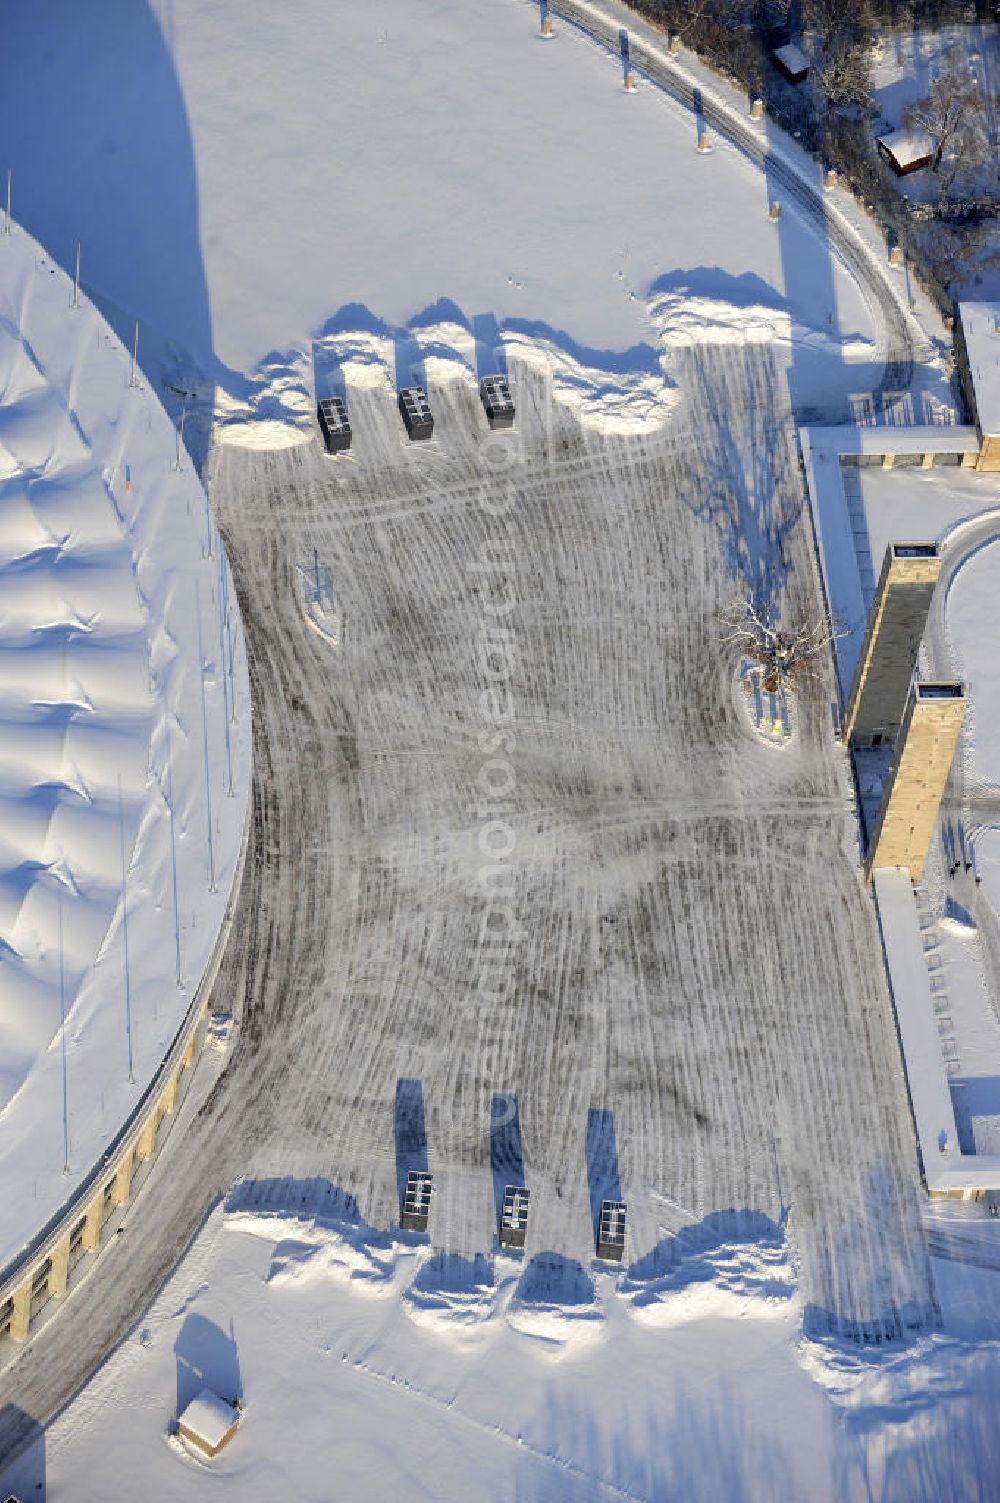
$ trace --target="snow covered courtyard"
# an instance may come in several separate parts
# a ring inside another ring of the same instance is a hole
[[[985,1503],[996,1496],[995,1404],[1000,1394],[1000,1272],[939,1257],[933,1263],[949,1334],[929,1337],[877,1360],[848,1351],[835,1355],[802,1341],[787,1252],[778,1241],[731,1235],[699,1249],[695,1238],[671,1288],[654,1297],[606,1272],[578,1282],[573,1303],[549,1304],[516,1255],[465,1262],[374,1232],[343,1199],[312,1184],[290,1180],[241,1187],[212,1215],[171,1281],[91,1386],[1,1480],[28,1500],[43,1479],[48,1498],[147,1495],[158,1500],[287,1498],[316,1503],[350,1492],[376,1503],[403,1496],[547,1503],[603,1503],[614,1498],[754,1503]],[[244,1403],[240,1429],[226,1453],[208,1464],[169,1434],[174,1416],[202,1384]]]
[[[0,98],[0,134],[13,169],[15,214],[67,268],[82,239],[84,279],[127,339],[139,317],[147,363],[170,391],[187,393],[192,440],[202,444],[214,399],[228,439],[271,446],[308,437],[315,407],[314,342],[339,329],[381,330],[403,361],[416,329],[441,320],[440,303],[459,310],[481,341],[498,328],[542,346],[576,383],[590,375],[607,395],[655,393],[654,422],[672,399],[671,350],[679,340],[753,337],[777,342],[794,365],[799,400],[836,411],[848,391],[870,390],[883,375],[878,293],[831,245],[832,230],[851,202],[836,193],[812,216],[789,202],[777,224],[769,220],[769,202],[786,194],[777,166],[763,173],[714,129],[709,153],[699,152],[697,114],[649,85],[626,96],[619,62],[564,22],[550,45],[538,39],[538,8],[525,0],[344,3],[306,0],[280,26],[264,4],[245,4],[236,27],[228,3],[175,0],[89,0],[59,6],[56,43],[30,0],[12,0],[4,12],[7,46],[19,65]],[[821,177],[803,158],[798,170],[818,185]],[[735,114],[748,125],[746,101],[734,101]]]
[[[167,1142],[96,1263],[0,1379],[0,1454],[62,1415],[0,1481],[29,1494],[41,1474],[52,1495],[331,1497],[331,1478],[363,1497],[894,1499],[990,1498],[1000,1311],[992,1224],[926,1209],[874,907],[861,877],[851,767],[836,737],[833,661],[796,686],[792,711],[748,713],[726,620],[748,593],[792,621],[822,618],[823,596],[794,428],[807,414],[832,424],[898,386],[925,421],[953,418],[945,333],[855,204],[691,59],[681,59],[683,103],[644,77],[626,94],[620,60],[560,18],[548,43],[527,0],[304,0],[292,16],[251,0],[238,13],[222,0],[80,0],[43,26],[29,0],[10,0],[4,20],[16,67],[0,97],[0,139],[10,143],[15,213],[65,267],[81,240],[85,286],[126,339],[139,319],[144,376],[187,423],[241,608],[254,733],[249,857],[213,1002],[223,1015]],[[206,572],[200,695],[179,722],[200,753],[209,803],[226,766],[226,592]],[[166,1431],[204,1382],[247,1406],[239,1432],[208,1473]],[[332,393],[347,399],[354,446],[335,460],[317,442],[315,399]],[[532,1192],[524,1254],[497,1249],[498,1208],[509,1183]],[[509,375],[518,412],[513,431],[489,432],[476,385],[497,369]],[[407,1172],[434,1175],[427,1237],[398,1231]],[[395,391],[425,385],[436,424],[429,443],[407,443]],[[603,1200],[629,1207],[621,1268],[594,1261]],[[210,570],[211,518],[168,530]],[[717,127],[726,109],[748,134],[741,149]]]

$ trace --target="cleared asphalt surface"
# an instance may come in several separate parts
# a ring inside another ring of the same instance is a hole
[[[697,394],[697,429],[627,439],[582,432],[527,370],[515,370],[520,431],[490,436],[472,384],[430,390],[438,424],[432,445],[408,446],[390,393],[351,392],[355,453],[331,462],[315,444],[275,453],[216,450],[210,491],[232,560],[247,632],[255,712],[254,833],[238,914],[213,1000],[238,1016],[232,1055],[214,1083],[209,1054],[166,1149],[96,1268],[0,1379],[0,1398],[46,1422],[136,1319],[217,1198],[237,1179],[326,1180],[353,1193],[363,1218],[383,1227],[397,1219],[399,1172],[426,1162],[436,1177],[431,1239],[450,1253],[490,1252],[495,1232],[494,1186],[522,1167],[534,1201],[528,1248],[590,1264],[593,1203],[619,1190],[630,1205],[629,1258],[639,1278],[670,1273],[680,1228],[707,1242],[776,1231],[787,1220],[811,1328],[873,1337],[935,1320],[912,1138],[872,904],[860,879],[847,765],[831,733],[832,678],[825,667],[802,696],[797,737],[779,752],[752,740],[734,703],[732,648],[720,645],[719,613],[748,579],[767,586],[794,613],[819,611],[819,586],[787,414],[775,406],[780,381],[765,348],[691,354],[681,384]],[[298,569],[316,550],[335,583],[344,629],[334,648],[307,623]],[[16,1444],[22,1420],[0,1415],[0,1447]]]

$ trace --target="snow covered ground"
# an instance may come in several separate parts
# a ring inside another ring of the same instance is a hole
[[[380,1503],[402,1496],[577,1503],[682,1497],[696,1503],[937,1503],[995,1499],[997,1452],[991,1409],[1000,1393],[1000,1272],[937,1260],[945,1330],[879,1362],[831,1355],[801,1340],[799,1308],[783,1243],[732,1238],[691,1250],[672,1281],[652,1291],[607,1271],[577,1268],[547,1292],[516,1255],[469,1261],[445,1258],[411,1238],[398,1242],[367,1227],[343,1200],[288,1181],[264,1193],[245,1186],[212,1216],[167,1288],[90,1387],[1,1481],[29,1499],[42,1478],[50,1500],[145,1494],[160,1500],[209,1498],[325,1500],[347,1494]],[[204,1383],[245,1405],[241,1427],[227,1450],[210,1464],[167,1435],[177,1411]]]
[[[227,3],[88,1],[58,6],[58,45],[29,0],[11,0],[5,11],[6,46],[20,62],[0,101],[0,135],[13,168],[15,211],[66,266],[82,238],[84,283],[110,303],[126,336],[138,316],[148,363],[170,387],[201,395],[197,416],[207,423],[215,390],[232,439],[266,445],[306,436],[314,409],[314,344],[339,331],[380,334],[401,377],[419,346],[451,320],[473,335],[481,355],[503,336],[548,351],[574,387],[596,384],[612,411],[640,388],[649,421],[659,421],[671,400],[670,346],[693,329],[796,337],[796,380],[801,401],[828,404],[878,381],[871,309],[821,234],[788,204],[777,225],[768,220],[769,182],[713,131],[711,153],[698,153],[695,115],[650,86],[626,96],[619,63],[563,22],[551,44],[539,40],[537,8],[520,0],[491,4],[437,0],[432,8],[398,0],[332,7],[324,0],[303,0],[294,23],[276,26],[270,6],[244,4],[236,27]]]
[[[956,1357],[925,1248],[915,1157],[873,913],[859,876],[847,763],[830,736],[831,679],[802,692],[791,743],[776,757],[739,714],[719,612],[748,581],[807,613],[820,602],[786,395],[826,411],[883,382],[886,322],[793,199],[772,223],[770,178],[720,139],[698,154],[695,116],[649,86],[626,96],[619,64],[564,23],[548,44],[522,1],[300,5],[292,22],[262,4],[105,0],[55,6],[51,28],[27,0],[10,0],[4,22],[17,67],[0,99],[0,134],[14,158],[15,208],[66,264],[82,238],[85,278],[127,334],[138,316],[147,367],[221,437],[206,470],[245,612],[255,707],[254,849],[219,987],[236,1012],[233,1048],[218,1079],[198,1067],[188,1111],[96,1267],[0,1381],[2,1402],[48,1417],[134,1323],[136,1309],[234,1180],[270,1181],[259,1204],[212,1220],[157,1306],[51,1434],[51,1492],[139,1485],[164,1498],[211,1480],[162,1439],[179,1393],[198,1371],[248,1398],[247,1425],[211,1481],[243,1496],[329,1496],[334,1465],[358,1493],[517,1496],[871,1497],[940,1497],[943,1474],[969,1497],[991,1458],[993,1293],[961,1329],[983,1344]],[[433,1246],[393,1246],[401,1168],[425,1158],[434,1170]],[[521,1265],[494,1255],[497,1179],[517,1170],[533,1189],[531,1240]],[[631,1207],[621,1285],[592,1269],[594,1200],[617,1189]],[[310,438],[314,395],[342,387],[351,399],[352,457],[330,462]],[[472,378],[506,362],[519,404],[515,434],[488,436]],[[433,443],[404,443],[392,388],[423,375],[438,419]],[[320,1208],[335,1228],[269,1222],[291,1178],[337,1184]],[[317,551],[333,582],[336,644],[307,617],[299,579]],[[107,1450],[115,1403],[130,1407],[128,1449]],[[943,389],[944,363],[928,344],[915,383]],[[0,1408],[0,1444],[17,1426]]]
[[[129,356],[85,297],[74,308],[72,285],[16,223],[0,240],[0,611],[0,1142],[0,1267],[55,1212],[98,1158],[149,1083],[192,1000],[227,908],[243,834],[250,766],[248,686],[242,629],[228,570],[204,493],[186,458],[178,470],[173,426],[142,378],[131,386]]]
[[[872,94],[880,114],[875,126],[878,131],[902,128],[905,106],[925,99],[935,76],[948,55],[962,60],[984,103],[988,142],[993,151],[970,163],[968,182],[973,191],[996,192],[1000,185],[996,157],[1000,87],[1000,24],[986,22],[895,31],[877,44],[872,69]],[[900,189],[918,200],[937,195],[938,179],[929,171],[921,171],[899,182]]]

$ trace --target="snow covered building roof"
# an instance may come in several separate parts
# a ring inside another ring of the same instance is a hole
[[[956,355],[966,394],[979,434],[984,458],[993,439],[996,450],[1000,451],[1000,302],[961,302],[958,307],[959,320],[956,330]],[[1000,467],[1000,452],[996,453],[996,462]]]
[[[897,173],[904,174],[914,171],[930,163],[936,148],[934,140],[927,133],[898,130],[876,138],[878,151]]]
[[[901,1046],[912,1113],[926,1188],[933,1196],[1000,1189],[1000,1156],[961,1152],[952,1098],[944,1063],[917,911],[909,871],[888,866],[873,873],[873,884]]]
[[[214,1457],[232,1437],[239,1425],[239,1416],[236,1409],[205,1386],[187,1406],[178,1418],[178,1430],[183,1437],[206,1455]]]
[[[807,76],[810,65],[809,59],[800,47],[795,42],[790,42],[774,50],[773,57],[781,72],[792,82],[799,82]]]

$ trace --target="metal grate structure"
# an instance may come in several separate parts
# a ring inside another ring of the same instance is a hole
[[[524,1248],[528,1221],[530,1193],[526,1187],[509,1185],[505,1190],[502,1204],[499,1233],[499,1242],[502,1247]]]
[[[408,1172],[401,1215],[401,1226],[406,1230],[422,1232],[427,1229],[432,1188],[432,1176],[428,1171],[412,1170]]]
[[[514,426],[515,408],[507,378],[502,375],[491,375],[483,378],[480,383],[480,395],[491,429],[508,428]]]
[[[328,397],[318,401],[317,414],[327,451],[331,453],[341,452],[350,448],[352,433],[345,404],[340,397]]]
[[[597,1257],[604,1260],[621,1261],[623,1257],[626,1227],[626,1203],[621,1201],[606,1200],[601,1204],[597,1245]]]
[[[430,439],[435,422],[423,387],[415,386],[401,389],[398,395],[399,409],[411,441]]]

